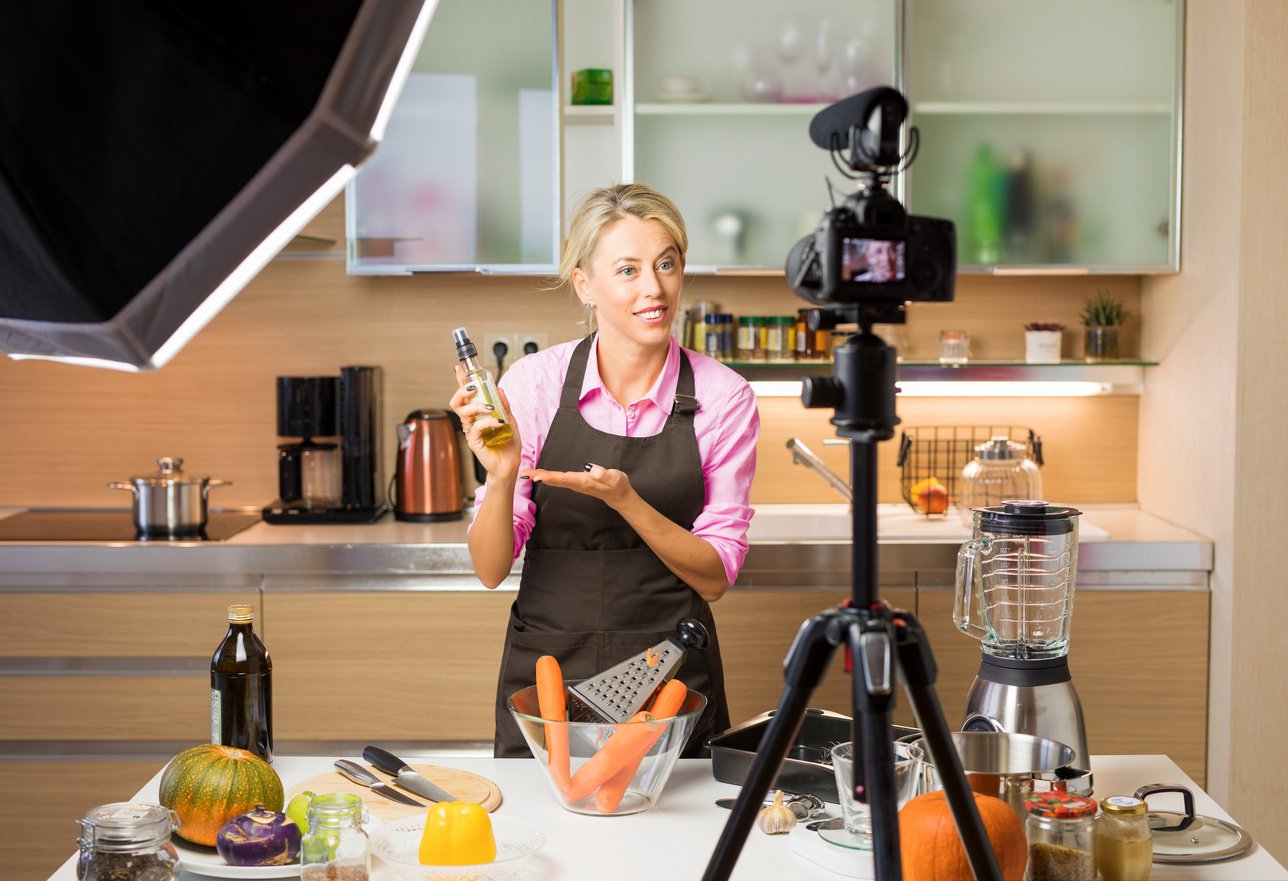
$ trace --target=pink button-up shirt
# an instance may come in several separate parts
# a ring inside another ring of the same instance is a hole
[[[693,420],[705,487],[705,506],[693,524],[692,532],[712,545],[723,564],[730,584],[735,580],[747,553],[746,533],[753,511],[749,504],[749,491],[755,468],[759,420],[755,396],[746,380],[722,364],[699,353],[688,351],[699,406]],[[579,340],[574,340],[516,360],[499,382],[510,403],[511,415],[522,435],[522,468],[535,468],[558,406],[570,358]],[[603,385],[597,366],[597,341],[593,342],[579,399],[579,411],[588,424],[597,430],[623,436],[652,436],[661,432],[671,411],[680,367],[680,347],[672,338],[663,371],[645,397],[635,402],[619,403]],[[530,481],[518,480],[514,500],[514,555],[517,560],[536,522]],[[486,490],[480,486],[474,504],[480,506]]]

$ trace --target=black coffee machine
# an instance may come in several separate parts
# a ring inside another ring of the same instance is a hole
[[[350,366],[341,368],[340,377],[277,377],[277,430],[280,438],[299,438],[278,445],[279,499],[262,510],[263,520],[276,524],[375,523],[386,511],[379,455],[382,377],[380,367]]]

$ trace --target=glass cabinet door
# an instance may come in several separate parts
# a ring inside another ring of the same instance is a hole
[[[688,270],[700,272],[723,268],[781,270],[792,244],[816,227],[830,202],[827,178],[837,187],[837,202],[854,187],[835,170],[829,153],[811,143],[807,130],[812,116],[831,102],[874,86],[895,81],[896,12],[894,0],[813,0],[807,4],[783,0],[750,4],[742,0],[626,0],[628,83],[624,141],[630,178],[653,186],[675,201],[685,217],[690,239]]]
[[[1083,267],[1091,271],[1165,271],[1178,269],[1179,118],[1184,0],[906,0],[904,29],[905,87],[921,137],[920,155],[905,181],[910,211],[949,218],[957,224],[959,268],[985,269],[1033,265]]]
[[[558,110],[556,96],[555,7],[551,0],[439,0],[421,51],[391,117],[384,140],[350,184],[346,194],[347,267],[351,274],[404,274],[416,271],[470,270],[547,273],[558,263]]]

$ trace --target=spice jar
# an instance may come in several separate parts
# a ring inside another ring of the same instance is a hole
[[[317,796],[310,802],[308,810],[308,831],[301,841],[301,881],[368,881],[370,874],[370,844],[362,824],[368,819],[359,796],[345,793],[332,793]]]
[[[792,360],[795,352],[795,320],[790,316],[772,316],[767,319],[763,337],[765,356],[767,360]]]
[[[80,850],[77,866],[77,876],[80,881],[171,881],[178,877],[178,855],[170,841],[171,832],[179,825],[177,814],[158,805],[142,803],[112,803],[91,809],[79,822],[83,833],[76,839]]]
[[[1095,849],[1097,867],[1104,881],[1146,881],[1151,873],[1153,848],[1146,804],[1140,799],[1127,796],[1113,796],[1100,801],[1101,814],[1097,824]]]
[[[1026,881],[1096,881],[1095,838],[1097,804],[1096,800],[1060,791],[1050,791],[1035,794],[1025,802],[1028,813],[1026,828],[1029,850],[1029,857],[1025,877]]]
[[[764,316],[740,316],[738,320],[738,326],[736,356],[739,361],[763,360],[765,356],[762,337],[765,320]]]

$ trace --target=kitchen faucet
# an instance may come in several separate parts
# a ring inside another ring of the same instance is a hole
[[[841,477],[824,462],[803,443],[797,438],[789,438],[786,445],[792,454],[793,464],[803,465],[814,470],[835,490],[844,498],[846,502],[852,504],[853,492],[849,482]]]

